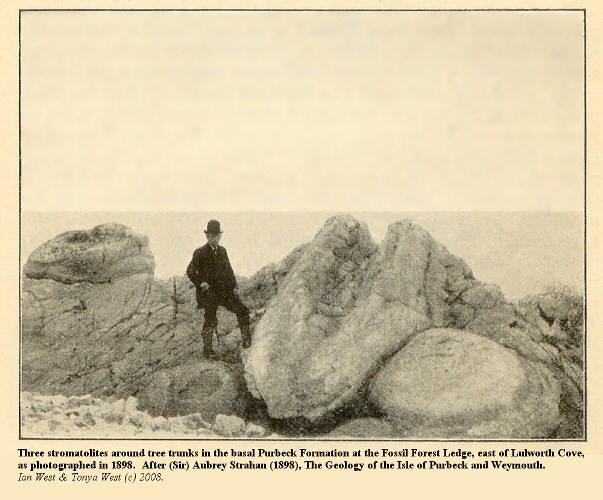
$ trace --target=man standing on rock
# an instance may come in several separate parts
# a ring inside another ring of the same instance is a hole
[[[239,297],[236,279],[225,248],[218,244],[222,234],[219,220],[210,220],[205,231],[208,243],[195,250],[191,261],[187,268],[187,275],[196,287],[196,297],[198,308],[205,310],[202,337],[204,346],[203,351],[204,357],[210,359],[217,359],[217,355],[212,347],[212,335],[217,326],[217,310],[220,305],[236,314],[243,341],[243,349],[251,346],[249,310],[242,302]]]

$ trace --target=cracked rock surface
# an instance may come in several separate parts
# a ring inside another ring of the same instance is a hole
[[[435,328],[453,328],[472,338],[475,333],[511,350],[518,361],[510,371],[518,381],[523,377],[522,370],[532,367],[529,373],[543,373],[542,377],[520,389],[535,391],[528,399],[540,393],[540,382],[552,386],[550,397],[558,405],[561,397],[569,407],[580,411],[582,403],[582,369],[565,351],[548,342],[540,327],[505,299],[499,287],[478,281],[465,263],[432,238],[428,232],[408,220],[392,224],[380,247],[373,243],[365,225],[348,216],[338,216],[329,220],[290,270],[257,327],[253,346],[244,356],[245,375],[250,392],[264,401],[271,417],[282,419],[299,417],[317,422],[329,418],[338,409],[356,405],[365,398],[367,385],[416,334]],[[532,436],[547,434],[558,420],[556,409],[550,420],[529,428]],[[466,358],[465,369],[481,362],[477,352],[475,358]],[[392,390],[406,391],[407,387],[393,385]],[[496,429],[483,434],[496,436]],[[476,432],[474,428],[466,428],[467,433]]]
[[[402,220],[391,225],[382,244],[374,243],[365,224],[347,215],[329,218],[312,242],[298,247],[281,262],[264,267],[252,277],[239,279],[240,294],[251,311],[253,345],[242,351],[235,316],[219,308],[219,333],[213,344],[225,362],[203,361],[200,334],[203,316],[196,308],[193,286],[185,276],[162,280],[153,277],[154,262],[146,238],[119,224],[106,224],[87,231],[63,233],[33,252],[24,269],[22,301],[22,389],[48,395],[140,398],[141,407],[154,416],[197,415],[211,422],[217,415],[261,415],[263,425],[286,424],[301,430],[314,425],[312,432],[354,437],[582,437],[583,367],[581,343],[560,331],[576,319],[544,299],[521,308],[506,300],[499,287],[476,280],[468,266],[413,222]],[[448,369],[456,378],[436,378]],[[425,385],[430,375],[434,386]]]
[[[359,314],[359,302],[365,293],[363,277],[370,260],[377,250],[366,226],[350,217],[336,217],[328,221],[289,272],[256,329],[252,347],[244,353],[245,375],[250,392],[266,403],[270,416],[274,418],[306,417],[319,418],[353,398],[359,385],[366,379],[376,359],[374,343],[390,345],[392,336],[385,331],[379,339],[361,333],[370,327],[375,317]]]
[[[214,339],[214,348],[230,363],[203,363],[200,333],[204,315],[196,307],[194,288],[185,276],[165,280],[157,279],[152,275],[154,263],[144,237],[137,235],[123,225],[107,224],[88,230],[61,234],[34,251],[25,266],[22,299],[22,389],[47,394],[113,396],[121,398],[143,394],[144,406],[152,410],[161,407],[167,416],[203,408],[212,416],[216,411],[240,413],[241,391],[247,392],[238,367],[240,340],[235,317],[221,308],[219,312],[219,339]],[[275,293],[277,285],[296,258],[295,252],[277,266],[268,266],[250,280],[242,280],[241,291],[252,312],[253,322],[257,322],[265,310],[267,300]],[[168,391],[182,392],[179,397],[158,391],[160,377],[169,377]],[[155,388],[156,401],[149,401],[150,387]],[[143,261],[134,261],[140,254]],[[75,246],[73,233],[79,243]]]
[[[89,394],[125,397],[136,394],[154,372],[175,366],[190,359],[201,358],[196,332],[198,320],[192,305],[193,293],[183,278],[177,281],[175,299],[172,284],[160,281],[147,274],[136,274],[110,284],[77,283],[69,285],[52,280],[26,278],[23,285],[22,358],[22,373],[24,389],[50,394],[60,392],[66,395]]]

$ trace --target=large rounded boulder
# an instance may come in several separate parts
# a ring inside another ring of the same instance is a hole
[[[404,436],[422,438],[498,438],[547,437],[560,423],[558,407],[561,393],[559,383],[548,370],[519,356],[515,352],[479,335],[453,329],[433,329],[416,335],[386,365],[376,376],[370,385],[370,400],[391,420],[396,421]]]
[[[304,417],[318,419],[353,396],[375,358],[374,351],[379,348],[370,344],[375,340],[381,343],[388,339],[372,339],[361,332],[373,318],[357,316],[357,300],[362,295],[363,277],[370,258],[377,250],[365,225],[350,217],[337,217],[329,220],[301,256],[283,281],[256,328],[252,347],[244,354],[245,378],[253,395],[265,401],[270,416],[277,418]]]
[[[129,227],[119,224],[104,224],[95,227],[91,230],[81,230],[62,233],[35,250],[28,259],[24,270],[26,278],[49,279],[68,284],[84,282],[95,283],[108,283],[127,276],[143,273],[153,274],[155,262],[148,245],[148,237],[134,233]]]
[[[220,362],[202,361],[197,363],[183,365],[170,369],[157,372],[151,377],[147,385],[139,392],[138,396],[141,408],[148,411],[152,416],[160,415],[168,417],[198,413],[206,420],[212,422],[218,414],[243,414],[245,407],[245,385],[240,374],[226,363]]]

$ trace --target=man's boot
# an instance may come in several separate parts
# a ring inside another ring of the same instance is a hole
[[[243,342],[242,343],[242,347],[245,349],[250,347],[252,342],[251,337],[250,329],[249,325],[240,325],[240,329]]]
[[[203,350],[203,354],[204,358],[211,360],[215,360],[219,359],[218,354],[213,350],[212,345],[212,340],[214,329],[214,327],[210,327],[202,329]]]

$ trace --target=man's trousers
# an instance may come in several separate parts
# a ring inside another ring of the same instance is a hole
[[[249,309],[239,298],[233,291],[215,293],[210,290],[207,296],[204,308],[204,319],[203,330],[208,330],[217,326],[217,310],[219,306],[223,306],[228,310],[236,314],[239,328],[249,326],[250,322],[249,313]]]

